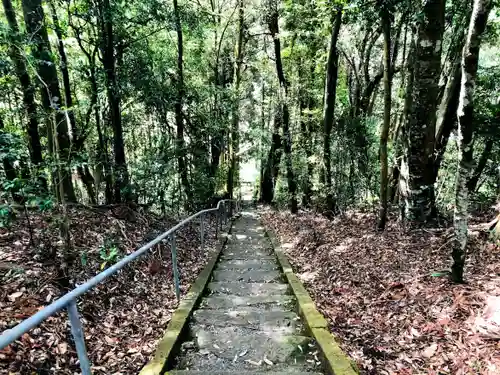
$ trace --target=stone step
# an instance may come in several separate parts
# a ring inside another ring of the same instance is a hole
[[[192,324],[197,325],[206,325],[226,327],[229,326],[243,326],[254,330],[267,331],[282,331],[292,333],[300,332],[303,328],[301,321],[296,313],[288,311],[275,311],[247,310],[239,309],[230,311],[208,310],[202,309],[194,312],[192,319]]]
[[[274,270],[251,270],[240,272],[233,270],[220,270],[216,269],[213,273],[213,281],[218,282],[224,281],[225,282],[244,282],[248,283],[255,282],[278,282],[282,281],[282,275],[280,271]]]
[[[234,224],[208,286],[208,295],[204,297],[190,319],[189,328],[186,333],[186,341],[181,344],[180,352],[175,361],[176,370],[170,370],[167,374],[182,375],[324,375],[320,358],[319,349],[312,338],[304,336],[306,331],[303,323],[296,312],[296,299],[290,292],[290,287],[282,273],[273,249],[257,214],[244,213]]]
[[[266,332],[257,331],[237,326],[218,327],[194,326],[191,330],[192,338],[192,347],[183,346],[186,356],[190,360],[184,363],[181,368],[205,369],[202,367],[196,367],[192,365],[201,364],[212,356],[211,360],[220,359],[226,363],[225,368],[231,363],[253,370],[257,369],[259,361],[266,359],[272,362],[271,366],[286,363],[290,364],[299,363],[304,363],[308,360],[315,362],[317,357],[317,349],[311,338],[299,335],[288,335],[281,332],[270,331]]]
[[[217,266],[217,269],[252,269],[267,270],[271,270],[280,269],[276,261],[270,260],[250,259],[246,260],[240,259],[232,259],[228,260],[221,260]]]
[[[287,294],[289,287],[287,284],[275,283],[254,283],[232,282],[210,282],[208,288],[211,294],[231,294],[241,296],[268,295],[282,295]]]
[[[269,242],[262,240],[255,240],[253,241],[249,241],[245,243],[241,243],[240,241],[236,242],[228,242],[224,250],[224,253],[259,253],[265,255],[273,255],[273,250]]]
[[[252,252],[226,252],[221,255],[221,261],[228,260],[263,260],[276,261],[276,259],[275,255],[259,252],[260,253]]]
[[[199,308],[218,310],[229,309],[235,309],[242,306],[247,306],[262,307],[263,311],[265,309],[270,310],[276,307],[287,307],[292,311],[294,298],[291,296],[285,295],[267,296],[269,295],[248,296],[226,295],[221,296],[209,296],[203,299]]]
[[[233,250],[229,249],[222,254],[222,259],[242,259],[263,260],[276,260],[275,255],[269,251],[261,248],[252,248],[246,247],[243,249]]]

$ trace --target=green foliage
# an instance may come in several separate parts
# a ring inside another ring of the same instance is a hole
[[[118,261],[120,257],[120,253],[119,249],[116,245],[111,242],[106,242],[99,248],[99,255],[102,262],[100,265],[100,269],[102,270],[109,266],[114,264]],[[86,257],[85,260],[86,263]],[[82,263],[83,266],[83,260]]]
[[[114,34],[113,54],[116,58],[117,95],[119,95],[129,184],[120,188],[120,193],[156,211],[181,213],[185,208],[196,209],[206,206],[215,194],[223,195],[227,185],[230,132],[236,100],[239,105],[240,163],[264,164],[270,146],[275,111],[282,97],[276,74],[273,40],[267,32],[268,1],[244,2],[244,40],[241,88],[236,92],[234,81],[235,55],[238,26],[236,2],[179,1],[183,41],[183,97],[184,149],[178,150],[175,120],[178,50],[172,2],[155,0],[137,1],[111,3],[110,16]],[[393,43],[399,43],[393,82],[391,127],[399,126],[407,84],[405,80],[412,28],[421,15],[420,9],[406,1],[286,1],[279,2],[281,55],[288,83],[293,167],[299,189],[299,198],[307,198],[321,206],[325,201],[323,141],[323,121],[325,73],[334,10],[344,8],[338,49],[339,55],[335,119],[331,140],[334,194],[340,209],[371,206],[377,202],[379,186],[379,136],[383,110],[382,86],[380,80],[368,101],[373,105],[369,114],[359,110],[359,101],[370,82],[379,72],[383,48],[380,34],[380,10],[391,12]],[[116,154],[103,57],[102,25],[99,17],[102,1],[77,0],[70,3],[57,3],[57,14],[63,36],[73,100],[70,109],[60,97],[61,110],[75,114],[76,129],[70,130],[73,138],[71,160],[61,160],[57,165],[49,138],[50,114],[40,108],[40,90],[35,90],[43,164],[35,166],[31,160],[26,127],[28,118],[21,95],[22,91],[7,47],[11,30],[4,21],[0,25],[0,40],[5,42],[0,49],[0,116],[4,125],[0,133],[0,158],[13,166],[15,178],[1,177],[2,199],[8,207],[16,198],[43,211],[52,209],[57,200],[54,183],[57,170],[70,175],[81,203],[91,203],[90,196],[93,190],[98,204],[114,202],[105,197],[106,190],[114,191]],[[499,180],[497,167],[500,135],[498,118],[500,87],[498,36],[498,19],[493,16],[484,39],[475,99],[475,161],[479,160],[489,141],[495,141],[473,197],[477,205],[485,205],[497,198]],[[453,208],[456,161],[455,133],[453,132],[438,175],[437,202],[441,211],[450,212]],[[468,22],[470,7],[462,1],[447,2],[443,62],[449,64],[449,50],[462,26]],[[21,32],[21,48],[32,83],[39,84],[31,49],[34,38],[27,34],[20,3],[14,3]],[[49,11],[45,16],[60,85],[63,89],[61,57],[56,44],[55,25]],[[285,207],[289,197],[285,178],[285,166],[282,162],[275,190],[275,204]],[[179,152],[186,160],[193,202],[186,203],[187,194],[180,181],[178,157]],[[394,165],[401,160],[401,141],[390,138],[389,158]],[[40,187],[40,177],[48,182],[48,194]],[[82,173],[86,171],[88,181],[83,183]]]
[[[4,228],[8,227],[11,223],[14,216],[12,209],[9,205],[3,204],[4,205],[0,205],[0,228]]]

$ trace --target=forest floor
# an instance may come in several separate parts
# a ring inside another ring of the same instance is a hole
[[[171,316],[177,305],[173,284],[170,250],[167,244],[158,244],[155,249],[92,290],[79,300],[79,309],[82,317],[88,353],[91,361],[93,374],[136,374],[150,357]],[[8,228],[0,228],[0,332],[12,327],[52,302],[67,291],[58,282],[58,258],[53,254],[61,254],[63,244],[58,235],[60,213],[51,211],[44,213],[29,213],[29,223],[21,211]],[[165,220],[148,213],[135,211],[122,206],[99,209],[77,207],[69,209],[70,227],[75,258],[69,273],[71,287],[78,285],[100,272],[103,261],[100,254],[104,251],[110,253],[116,248],[120,259],[177,223],[179,219]],[[72,374],[80,372],[65,311],[47,320],[12,344],[0,351],[0,374]],[[215,245],[213,226],[206,230],[206,244],[204,252],[200,248],[198,222],[180,230],[176,237],[182,293],[186,293],[191,283],[202,269]],[[34,231],[31,241],[29,226]]]
[[[451,228],[430,228],[415,230],[405,230],[395,221],[390,222],[386,231],[381,233],[375,231],[376,214],[357,212],[347,213],[331,221],[316,213],[301,213],[295,216],[284,212],[267,211],[263,216],[264,222],[276,232],[297,273],[304,283],[322,312],[328,318],[331,330],[338,338],[343,348],[357,363],[363,374],[389,374],[393,375],[440,374],[500,374],[500,296],[500,255],[500,248],[488,238],[488,233],[477,232],[471,237],[466,272],[467,285],[453,285],[444,277],[430,276],[450,267]],[[475,218],[483,222],[492,218]]]

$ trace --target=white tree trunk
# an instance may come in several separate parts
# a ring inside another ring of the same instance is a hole
[[[468,193],[467,182],[470,176],[473,158],[473,146],[472,142],[473,130],[473,98],[476,75],[477,75],[479,52],[481,37],[486,27],[488,15],[492,5],[491,0],[474,0],[474,6],[471,18],[466,42],[463,51],[461,64],[462,76],[459,106],[457,114],[458,122],[459,165],[457,170],[454,221],[454,230],[453,253],[452,280],[456,282],[463,282],[463,270],[465,262],[468,231],[467,227],[468,217]]]

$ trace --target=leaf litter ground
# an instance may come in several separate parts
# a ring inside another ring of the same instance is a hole
[[[177,304],[174,292],[170,249],[167,243],[161,243],[152,251],[108,279],[81,298],[78,306],[83,322],[87,348],[94,374],[136,374],[151,356]],[[57,258],[54,254],[62,254],[62,244],[58,235],[58,224],[55,219],[59,215],[53,212],[42,214],[30,213],[30,224],[33,229],[33,240],[31,244],[28,223],[22,215],[7,229],[0,229],[0,331],[10,328],[52,302],[67,291],[58,284]],[[120,206],[103,209],[71,208],[69,212],[75,261],[69,273],[71,287],[79,285],[99,272],[103,261],[100,257],[101,249],[116,247],[121,257],[125,256],[174,225],[179,221],[162,219],[153,215]],[[0,352],[0,374],[71,374],[80,373],[65,311],[61,312],[43,323]],[[202,269],[215,246],[213,220],[205,227],[206,245],[204,251],[200,247],[198,222],[181,229],[176,237],[182,294],[186,293],[190,285]]]
[[[437,374],[500,374],[500,323],[499,319],[500,291],[500,249],[483,233],[475,233],[470,242],[466,273],[467,285],[451,285],[446,278],[430,276],[450,268],[450,228],[437,228],[414,230],[404,230],[393,220],[384,233],[374,231],[376,220],[375,215],[359,212],[350,212],[331,221],[316,213],[301,213],[295,216],[288,213],[267,211],[263,216],[264,223],[277,233],[297,273],[304,283],[322,312],[329,321],[331,331],[337,336],[343,348],[357,364],[362,374],[406,375]],[[483,331],[478,329],[478,321],[496,317]],[[485,308],[486,300],[496,299],[496,306]]]

